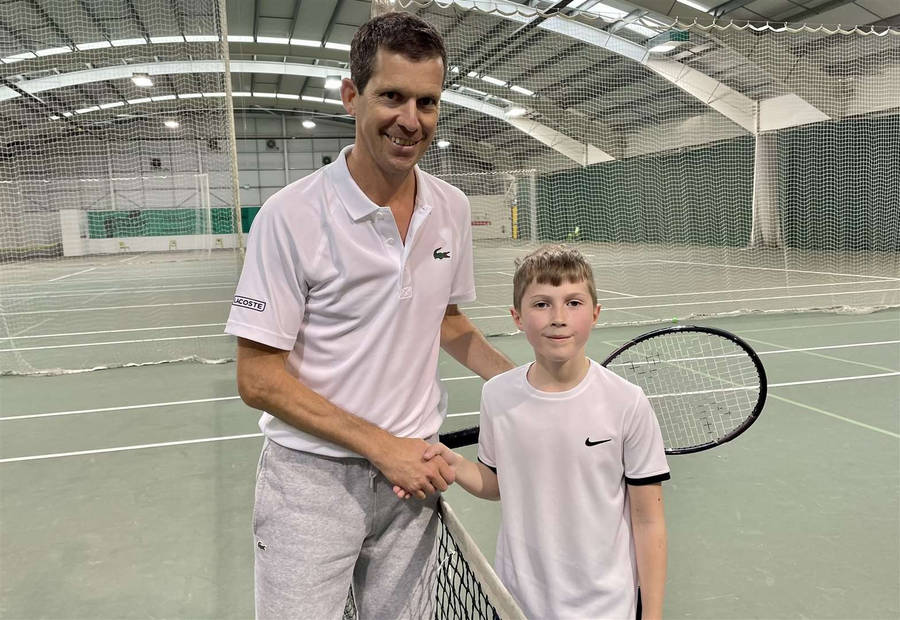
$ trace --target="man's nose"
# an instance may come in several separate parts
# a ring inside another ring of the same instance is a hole
[[[411,133],[417,132],[420,126],[418,116],[418,111],[416,99],[410,99],[399,109],[398,123],[401,127]]]

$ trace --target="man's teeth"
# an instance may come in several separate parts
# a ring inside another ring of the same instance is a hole
[[[417,141],[404,140],[399,138],[394,137],[390,137],[391,141],[395,144],[401,146],[411,146],[416,145]]]

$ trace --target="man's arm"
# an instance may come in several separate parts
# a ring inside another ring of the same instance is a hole
[[[630,511],[636,556],[643,614],[644,620],[657,620],[662,618],[664,589],[666,576],[667,539],[664,515],[661,483],[643,485],[628,485],[627,489],[629,497]]]
[[[466,315],[461,312],[456,304],[450,304],[447,308],[441,324],[440,340],[442,348],[458,361],[486,380],[496,375],[513,368],[514,364],[503,354],[489,344],[484,336],[472,323]]]
[[[288,352],[238,337],[237,372],[238,390],[242,399],[248,406],[266,411],[298,429],[342,446],[367,458],[392,482],[421,499],[428,494],[446,490],[448,484],[453,482],[453,471],[441,458],[427,462],[421,457],[429,444],[422,439],[400,438],[338,407],[305,385],[288,372],[285,366]]]

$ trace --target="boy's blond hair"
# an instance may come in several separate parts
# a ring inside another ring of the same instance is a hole
[[[586,282],[594,307],[597,303],[597,296],[592,269],[582,254],[573,247],[560,244],[549,244],[540,247],[523,258],[517,260],[514,278],[513,305],[517,312],[521,310],[521,303],[526,289],[531,283],[546,284],[558,286],[565,280],[571,283]]]

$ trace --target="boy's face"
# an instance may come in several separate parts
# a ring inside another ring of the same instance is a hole
[[[444,74],[442,60],[438,57],[415,62],[398,53],[380,49],[376,53],[375,69],[361,94],[352,81],[345,78],[340,89],[346,110],[356,118],[356,146],[352,156],[379,170],[385,178],[405,178],[428,148],[435,134]]]
[[[586,281],[580,281],[575,283],[564,281],[558,286],[533,282],[527,286],[522,298],[520,310],[511,309],[512,316],[518,328],[525,333],[535,352],[537,360],[556,364],[582,358],[590,332],[599,315],[600,305],[594,305]]]

